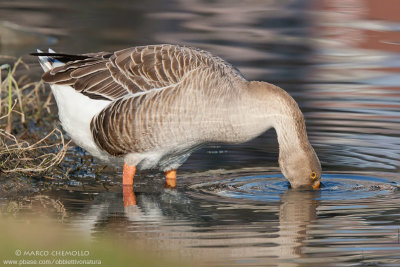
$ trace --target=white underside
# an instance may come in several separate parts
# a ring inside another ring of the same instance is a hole
[[[100,100],[94,100],[82,94],[75,91],[75,89],[69,86],[57,85],[50,85],[58,107],[59,117],[64,129],[76,144],[83,148],[91,154],[103,160],[110,160],[110,155],[101,149],[95,144],[90,127],[90,123],[93,117],[106,107],[112,101]]]

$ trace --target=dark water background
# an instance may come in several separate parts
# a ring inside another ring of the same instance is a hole
[[[199,47],[220,56],[236,66],[247,79],[268,81],[285,89],[297,100],[304,113],[309,137],[322,163],[324,188],[317,192],[298,192],[288,189],[288,184],[280,175],[277,163],[278,146],[273,130],[248,143],[234,146],[220,145],[209,146],[194,153],[180,169],[177,191],[163,189],[162,175],[154,172],[139,174],[135,188],[138,206],[123,209],[120,187],[106,190],[95,180],[103,179],[117,183],[121,180],[121,169],[113,170],[99,176],[91,172],[90,165],[102,164],[95,160],[83,165],[81,171],[70,174],[69,187],[45,193],[46,198],[59,200],[64,206],[63,213],[49,210],[57,219],[62,215],[64,228],[81,231],[95,240],[98,235],[113,233],[126,240],[139,240],[160,251],[175,250],[184,258],[200,258],[214,264],[309,266],[338,266],[359,265],[400,266],[400,248],[398,233],[400,226],[400,194],[398,190],[400,157],[400,2],[396,0],[262,0],[181,0],[169,1],[87,0],[77,1],[1,0],[0,5],[0,54],[20,56],[30,65],[33,77],[39,77],[41,72],[37,63],[26,54],[37,49],[50,47],[59,52],[79,53],[117,50],[131,46],[161,43],[171,43]],[[72,146],[64,162],[72,165],[88,155]],[[9,205],[6,198],[1,205]]]

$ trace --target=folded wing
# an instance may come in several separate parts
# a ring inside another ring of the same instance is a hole
[[[172,86],[182,80],[186,73],[200,67],[208,67],[223,70],[228,70],[237,75],[241,75],[227,63],[220,58],[213,56],[207,52],[191,48],[172,45],[152,45],[129,48],[112,53],[104,52],[80,55],[52,54],[45,54],[65,63],[64,65],[52,69],[46,72],[43,76],[44,81],[52,84],[69,85],[79,92],[93,99],[101,99],[114,100],[128,94],[133,94],[159,88]]]

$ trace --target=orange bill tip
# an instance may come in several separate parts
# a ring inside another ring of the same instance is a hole
[[[320,181],[316,181],[313,185],[314,190],[315,189],[319,189],[320,187]]]

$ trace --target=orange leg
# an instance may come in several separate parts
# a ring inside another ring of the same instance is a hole
[[[123,193],[124,205],[125,207],[131,205],[136,205],[136,199],[135,195],[133,191],[133,179],[136,171],[136,167],[135,166],[131,166],[125,163],[123,169]]]
[[[123,185],[133,185],[133,179],[136,171],[136,167],[135,166],[131,166],[125,163],[123,167]]]
[[[167,171],[165,172],[166,182],[165,187],[168,188],[175,188],[176,186],[176,170],[170,170],[172,171]]]

